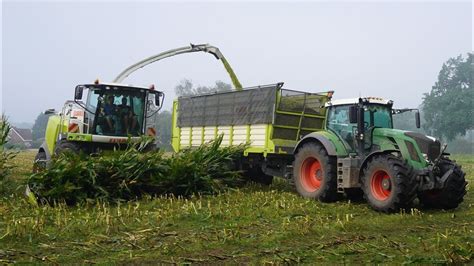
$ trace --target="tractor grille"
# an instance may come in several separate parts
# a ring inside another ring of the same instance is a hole
[[[406,132],[405,135],[410,137],[414,139],[419,147],[422,153],[427,154],[429,160],[433,161],[435,159],[439,156],[441,149],[441,145],[439,140],[434,141],[426,136],[422,134],[413,132]]]

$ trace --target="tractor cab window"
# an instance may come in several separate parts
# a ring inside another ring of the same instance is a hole
[[[334,106],[329,109],[327,121],[327,128],[335,133],[342,140],[346,143],[348,147],[354,148],[355,144],[355,140],[354,138],[358,124],[349,122],[349,109],[350,105],[342,105],[340,106]],[[392,128],[392,123],[391,110],[389,107],[382,105],[368,105],[364,107],[364,119],[365,123],[364,128],[367,129],[371,127]]]
[[[377,105],[373,104],[375,105],[369,105],[365,107],[364,118],[364,119],[366,123],[366,128],[369,127],[392,128],[392,123],[391,110],[389,107],[382,105]]]
[[[332,131],[342,139],[348,147],[353,147],[354,137],[355,130],[357,126],[356,124],[351,124],[349,121],[349,109],[350,105],[343,105],[339,106],[334,106],[329,109],[327,121],[327,128]]]

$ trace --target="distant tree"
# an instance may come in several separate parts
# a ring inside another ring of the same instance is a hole
[[[214,86],[210,87],[211,86],[202,86],[194,87],[194,86],[191,80],[187,79],[183,79],[175,88],[175,91],[176,95],[181,96],[189,96],[205,94],[219,92],[230,91],[232,90],[232,86],[222,81],[216,81]]]
[[[32,131],[32,137],[33,141],[38,140],[42,138],[44,138],[48,120],[49,118],[49,116],[44,114],[45,113],[40,113],[37,117],[33,126]]]
[[[451,58],[443,64],[442,68],[438,76],[438,80],[434,85],[430,93],[424,94],[423,104],[424,108],[425,128],[432,135],[449,140],[453,140],[457,135],[465,135],[467,130],[474,129],[474,114],[473,110],[474,90],[472,86],[472,79],[474,74],[473,61],[473,54],[469,52],[467,58],[463,58],[461,55],[455,58]]]

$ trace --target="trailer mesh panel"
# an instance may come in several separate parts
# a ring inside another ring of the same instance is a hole
[[[271,124],[273,119],[274,108],[276,100],[276,95],[277,85],[270,85],[247,90],[188,97],[183,97],[179,98],[178,114],[178,127],[214,126],[244,125],[253,124]]]

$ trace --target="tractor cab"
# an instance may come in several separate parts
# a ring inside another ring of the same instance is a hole
[[[420,117],[418,109],[392,109],[393,101],[375,97],[369,97],[365,98],[359,98],[329,101],[325,106],[328,107],[326,128],[338,136],[348,151],[366,153],[374,150],[373,143],[374,132],[377,129],[393,129],[393,122],[392,115],[399,114],[408,111],[415,111],[416,126],[420,128]]]

